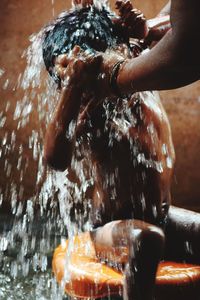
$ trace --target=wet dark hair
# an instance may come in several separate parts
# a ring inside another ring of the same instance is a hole
[[[55,57],[61,54],[68,53],[75,45],[79,45],[83,50],[92,51],[104,51],[108,48],[112,48],[118,44],[125,42],[123,36],[120,36],[117,32],[115,26],[112,21],[112,17],[116,15],[104,7],[100,10],[94,6],[80,9],[75,9],[62,13],[52,24],[47,26],[44,33],[43,48],[43,57],[46,68],[51,75],[53,75],[53,70]]]

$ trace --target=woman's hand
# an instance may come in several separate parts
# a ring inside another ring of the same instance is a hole
[[[148,29],[149,29],[147,37],[145,39],[146,44],[152,47],[160,40],[161,40],[164,35],[166,34],[169,29],[171,29],[170,17],[171,1],[169,1],[165,6],[159,13],[156,17],[147,21]]]
[[[55,72],[61,81],[61,87],[66,87],[69,85],[77,86],[82,90],[91,92],[97,99],[112,95],[113,93],[110,83],[110,80],[114,65],[119,62],[124,60],[124,56],[120,52],[112,50],[108,50],[104,53],[96,52],[95,54],[87,53],[87,51],[82,51],[79,46],[75,46],[70,54],[65,54],[61,55],[56,59],[55,66]]]
[[[164,15],[162,16],[158,16],[154,18],[147,21],[149,31],[147,36],[145,39],[146,44],[152,47],[153,46],[160,40],[161,40],[166,33],[171,29],[170,16],[168,15]]]
[[[116,3],[116,8],[119,12],[119,18],[113,20],[116,25],[121,32],[129,38],[131,37],[134,38],[140,39],[144,39],[148,32],[148,30],[145,17],[141,11],[135,8],[133,8],[133,6],[130,0],[117,0]]]
[[[61,81],[61,87],[68,86],[70,84],[81,87],[83,89],[88,89],[92,85],[94,78],[96,78],[100,68],[102,62],[102,58],[100,54],[95,54],[87,53],[86,51],[82,51],[79,46],[75,46],[71,53],[59,55],[55,62],[55,72],[57,76]]]

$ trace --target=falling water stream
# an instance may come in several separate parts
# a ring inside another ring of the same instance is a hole
[[[1,143],[1,157],[5,158],[4,167],[5,175],[7,179],[6,192],[0,191],[0,204],[2,204],[5,197],[11,202],[12,217],[1,214],[0,249],[0,300],[12,299],[29,300],[55,300],[63,299],[64,295],[63,289],[59,288],[52,275],[51,266],[52,252],[66,235],[71,236],[78,232],[83,224],[82,215],[77,216],[78,224],[72,223],[69,218],[72,201],[70,193],[71,188],[75,192],[74,197],[75,202],[84,191],[89,183],[81,170],[81,166],[76,166],[81,175],[82,184],[80,188],[74,187],[66,177],[66,172],[58,173],[46,168],[43,163],[43,143],[46,127],[50,119],[59,98],[55,84],[47,76],[43,61],[41,39],[42,31],[37,34],[33,34],[30,38],[31,45],[21,56],[27,60],[27,65],[23,74],[19,74],[17,82],[13,87],[9,86],[9,78],[6,78],[6,70],[0,69],[0,75],[4,80],[3,89],[11,88],[23,90],[23,97],[17,101],[13,114],[13,119],[16,123],[16,129],[11,132],[7,131]],[[36,179],[36,192],[31,198],[24,202],[22,201],[26,187],[23,183],[29,166],[29,159],[37,162]],[[17,143],[19,132],[30,125],[30,121],[34,114],[41,126],[32,129],[28,139],[28,147],[32,154],[30,158],[24,155],[24,145]],[[10,107],[10,102],[8,101],[4,111],[0,115],[0,127],[4,128],[7,122],[6,115]],[[14,167],[18,172],[20,185],[12,175]],[[16,166],[12,164],[12,155],[18,157]],[[52,0],[52,13],[54,18],[54,0]],[[86,222],[84,229],[90,229],[90,225]],[[102,1],[95,1],[96,5],[100,5]],[[59,212],[58,202],[60,206]]]
[[[29,174],[35,181],[36,189],[35,194],[24,202],[20,201],[24,196],[23,194],[26,188],[23,184],[29,165],[29,159],[25,153],[23,144],[18,145],[18,135],[20,131],[29,127],[34,113],[37,112],[37,119],[40,124],[44,124],[48,121],[50,116],[47,112],[54,102],[54,107],[57,95],[52,93],[56,90],[50,87],[51,83],[46,79],[42,78],[42,73],[44,70],[41,45],[40,33],[30,37],[31,46],[25,51],[23,55],[27,60],[27,66],[23,74],[19,75],[17,83],[13,88],[23,90],[23,97],[17,101],[13,115],[13,120],[16,121],[16,130],[6,133],[1,143],[1,154],[5,159],[4,169],[7,180],[7,184],[5,193],[6,197],[11,202],[12,217],[1,216],[0,255],[0,263],[1,267],[0,280],[0,299],[4,300],[13,299],[58,299],[62,299],[62,295],[59,291],[51,273],[50,264],[53,249],[60,241],[62,234],[66,234],[62,220],[56,210],[56,204],[52,200],[57,190],[54,180],[55,174],[51,171],[46,169],[43,163],[43,148],[42,141],[45,131],[44,127],[33,128],[27,140],[28,148],[32,153],[30,160],[37,162],[36,179],[33,174]],[[1,116],[1,127],[3,128],[6,123],[6,111],[9,105],[9,102],[6,109]],[[12,165],[12,155],[18,156],[17,165]],[[17,179],[11,173],[15,167],[20,175]],[[40,89],[44,83],[47,87],[46,91]],[[1,193],[2,203],[5,196]],[[8,79],[5,80],[4,89],[6,83]]]
[[[84,168],[81,162],[73,160],[73,166],[79,176],[81,184],[77,186],[67,178],[67,172],[56,172],[44,166],[43,161],[43,143],[46,127],[59,100],[59,96],[54,82],[47,76],[43,61],[41,39],[42,31],[37,34],[33,34],[30,38],[31,46],[22,54],[27,60],[27,65],[24,73],[19,75],[17,83],[13,88],[18,89],[23,89],[23,97],[17,101],[12,118],[16,123],[16,129],[11,132],[7,132],[1,142],[1,157],[5,158],[4,168],[5,176],[9,179],[5,194],[0,191],[0,203],[4,201],[5,195],[11,202],[12,216],[8,225],[7,217],[2,221],[0,237],[0,263],[1,267],[0,280],[0,300],[17,299],[35,300],[63,299],[64,292],[56,283],[51,272],[51,262],[53,250],[67,236],[72,236],[82,230],[89,230],[93,227],[82,213],[76,212],[76,224],[70,220],[70,212],[74,202],[84,199],[85,192],[89,186],[93,184],[92,180],[94,173],[89,180],[84,172]],[[34,195],[26,201],[22,201],[26,187],[23,183],[30,160],[37,162],[36,179],[36,190]],[[28,127],[32,116],[36,116],[39,125],[37,129],[33,128],[28,138],[28,147],[32,154],[30,158],[24,155],[24,144],[17,145],[17,141],[20,130]],[[0,116],[0,127],[4,128],[6,124],[6,114],[9,108],[9,101],[4,111]],[[10,80],[4,75],[4,70],[0,69],[0,76],[5,78],[3,89],[6,89]],[[19,185],[12,175],[13,168],[17,169],[19,176]],[[12,166],[12,154],[18,157],[16,166]],[[154,167],[158,172],[162,172],[162,165],[158,162]],[[108,115],[108,118],[115,118],[117,122],[123,123],[114,112],[112,116]],[[123,130],[129,125],[127,119],[129,112],[125,111],[124,120],[126,125]],[[117,136],[110,136],[110,144],[113,139],[120,139],[119,132]],[[95,0],[96,6],[106,2]],[[138,154],[138,160],[144,160],[143,156]],[[153,161],[144,162],[152,167]],[[52,0],[53,13],[54,15],[54,0]],[[74,129],[72,124],[68,134]],[[85,202],[85,212],[89,204]]]

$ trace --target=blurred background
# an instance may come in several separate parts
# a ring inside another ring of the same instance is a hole
[[[10,193],[11,183],[15,182],[17,186],[18,200],[25,201],[36,193],[36,179],[38,164],[37,157],[33,159],[32,149],[29,145],[29,137],[33,131],[37,132],[46,125],[39,121],[36,111],[32,110],[29,121],[27,126],[17,129],[18,122],[12,118],[16,112],[16,102],[23,98],[24,90],[16,88],[19,75],[24,72],[26,64],[26,59],[22,58],[22,53],[30,45],[29,36],[37,32],[47,23],[55,17],[62,11],[71,6],[71,0],[36,0],[32,1],[22,0],[1,0],[0,3],[0,111],[0,141],[1,145],[0,154],[0,203],[4,197],[4,204],[10,201]],[[181,89],[170,91],[165,91],[160,93],[164,105],[168,114],[171,124],[176,154],[176,165],[172,190],[173,204],[184,207],[200,211],[200,112],[200,82],[196,83]],[[132,3],[138,8],[142,10],[147,18],[151,18],[155,16],[167,1],[161,0],[136,0]],[[19,154],[23,156],[23,175],[22,170],[19,166]],[[111,0],[110,3],[113,8],[115,1]],[[36,142],[42,144],[42,138]],[[13,141],[16,144],[11,150]]]

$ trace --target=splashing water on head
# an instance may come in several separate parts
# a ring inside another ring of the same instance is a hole
[[[102,7],[107,6],[108,8],[108,0],[92,0],[94,1],[89,1],[93,3],[93,6],[99,9],[102,9]],[[72,0],[72,7],[75,8],[81,8],[83,7],[82,3],[83,3],[87,1],[82,1],[83,2],[81,3],[81,1],[74,0]]]
[[[48,268],[47,260],[53,249],[58,243],[62,234],[71,236],[78,232],[85,222],[86,216],[82,218],[79,212],[78,214],[79,224],[71,223],[70,216],[74,198],[78,203],[80,194],[83,194],[90,182],[86,181],[83,174],[80,176],[83,183],[80,189],[75,188],[75,194],[73,199],[70,193],[74,192],[74,186],[66,177],[66,173],[58,174],[51,170],[47,170],[43,163],[43,143],[46,127],[51,117],[58,100],[59,95],[56,90],[56,86],[54,82],[48,78],[44,77],[44,67],[42,51],[42,42],[43,29],[37,34],[33,34],[30,38],[31,46],[23,53],[22,57],[27,59],[27,66],[23,74],[19,74],[18,79],[13,87],[16,90],[23,90],[23,97],[17,101],[13,114],[13,119],[16,125],[16,129],[11,132],[6,131],[1,143],[1,156],[5,158],[5,162],[4,169],[7,180],[5,190],[1,189],[1,204],[7,206],[5,199],[10,200],[12,215],[12,221],[8,224],[6,217],[2,216],[2,222],[0,246],[0,260],[5,276],[10,276],[20,281],[22,276],[27,276],[30,272],[38,270],[44,271]],[[26,181],[29,171],[37,188],[37,192],[32,194],[31,198],[22,201],[26,197]],[[8,101],[5,111],[1,113],[1,128],[7,128],[7,122],[6,114],[10,106]],[[28,139],[24,143],[20,141],[19,136],[24,130],[28,130]],[[0,288],[1,299],[8,299],[9,295],[9,291]],[[19,297],[26,299],[26,294],[23,290],[23,286],[19,284],[20,294],[18,291]],[[51,277],[48,273],[46,279],[55,291],[56,288],[53,280],[51,283]],[[33,118],[41,125],[34,128],[29,128]],[[41,298],[39,290],[43,283],[36,288],[37,299]],[[3,86],[7,90],[9,83],[9,79],[7,78]],[[16,165],[13,164],[12,159],[13,154],[17,157]],[[13,176],[13,168],[17,169],[18,177]],[[5,78],[6,72],[1,69],[0,76]],[[36,167],[31,171],[32,165],[31,161],[35,162]],[[33,281],[37,282],[41,278],[36,276]],[[90,225],[86,223],[86,228],[91,229]],[[53,291],[51,297],[56,298]],[[58,213],[60,204],[61,215]],[[56,294],[59,300],[59,290]],[[2,274],[2,283],[5,278]],[[34,293],[32,299],[36,299]],[[7,252],[7,256],[3,255]]]

